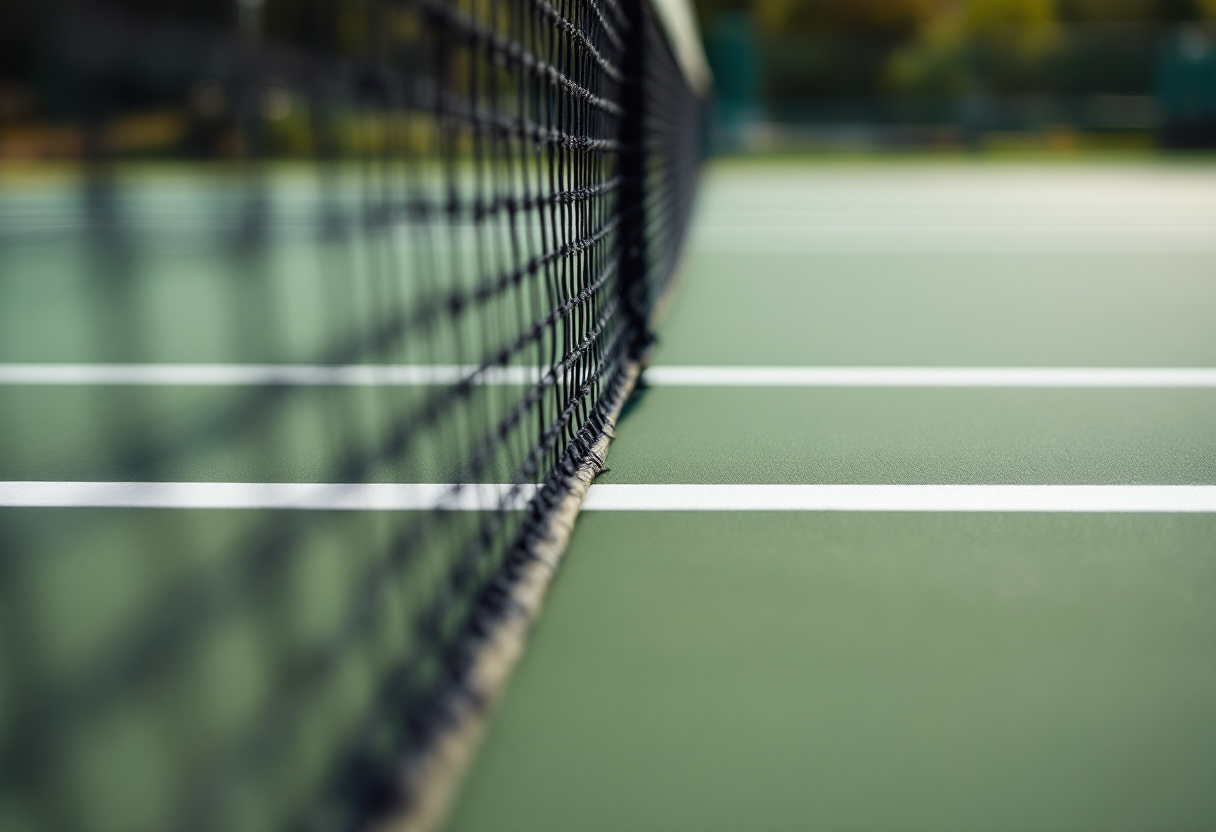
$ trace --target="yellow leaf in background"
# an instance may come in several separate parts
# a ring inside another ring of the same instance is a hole
[[[968,26],[973,28],[1008,27],[1028,30],[1054,26],[1058,17],[1054,0],[967,0],[964,11],[964,18]]]

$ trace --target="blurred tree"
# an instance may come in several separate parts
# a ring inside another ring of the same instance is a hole
[[[761,34],[838,34],[871,37],[914,38],[927,28],[962,14],[976,21],[1001,21],[1005,24],[1032,25],[1045,19],[1057,19],[1062,22],[1177,22],[1199,19],[1216,19],[1216,0],[694,0],[705,32],[710,30],[714,18],[722,11],[751,13]]]
[[[1045,28],[1054,26],[1057,19],[1056,0],[962,0],[961,9],[963,22],[969,29],[978,30],[998,28],[1014,28],[1027,31],[1039,31]]]
[[[954,96],[985,91],[991,84],[995,60],[1004,76],[1024,76],[1052,47],[1058,33],[1058,15],[1055,0],[958,0],[928,22],[914,41],[892,53],[887,65],[887,80],[894,91],[928,96]],[[977,54],[983,54],[989,66],[977,66]]]
[[[1152,21],[1158,19],[1161,15],[1163,3],[1158,0],[1058,0],[1059,10],[1061,18],[1069,22],[1103,22]]]
[[[1041,56],[1053,44],[1058,33],[1058,14],[1055,0],[964,0],[961,13],[962,38],[972,41],[979,39],[995,40],[997,48],[1013,49],[1023,58],[1032,60]]]
[[[943,0],[754,0],[752,4],[759,29],[765,34],[790,34],[795,32],[809,34],[853,33],[860,36],[906,38],[920,29],[925,22],[940,12]]]
[[[942,99],[979,95],[1066,93],[1070,95],[1108,94],[1151,95],[1155,42],[1180,22],[1216,19],[1216,0],[695,0],[708,41],[726,41],[728,33],[718,20],[750,18],[756,64],[750,75],[764,102],[815,102],[903,97]]]

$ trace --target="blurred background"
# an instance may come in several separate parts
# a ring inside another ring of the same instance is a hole
[[[718,153],[917,150],[1034,151],[1210,149],[1216,144],[1216,0],[695,0],[716,87],[710,143]],[[0,29],[0,160],[77,157],[90,142],[77,117],[85,101],[109,124],[102,136],[108,156],[155,158],[313,155],[306,96],[289,84],[269,84],[258,99],[237,96],[240,61],[213,55],[210,77],[200,77],[195,52],[171,31],[154,47],[132,54],[116,39],[99,39],[97,26],[80,32],[82,47],[62,53],[63,41],[44,42],[37,2],[13,2]],[[302,38],[290,4],[264,4],[261,0],[215,3],[180,0],[168,3],[128,3],[154,18],[159,13],[200,26],[239,29],[248,36],[294,44]],[[333,30],[321,38],[327,48],[343,53],[348,34]],[[65,80],[71,76],[97,79],[107,98]],[[336,139],[357,151],[364,131],[353,128]],[[358,23],[354,6],[345,15]]]
[[[1216,148],[1216,0],[697,0],[697,8],[717,86],[712,146],[719,152],[926,150],[1052,151]]]

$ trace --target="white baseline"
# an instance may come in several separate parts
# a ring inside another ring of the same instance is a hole
[[[854,512],[1216,513],[1216,485],[1197,485],[654,485],[593,484],[582,507],[586,511]],[[0,507],[214,509],[258,509],[388,511],[521,509],[536,492],[536,486],[411,484],[71,482],[0,482]]]
[[[649,385],[661,387],[770,387],[1107,388],[1216,388],[1216,368],[897,367],[659,366],[649,367],[644,376]],[[537,384],[547,369],[522,366],[481,368],[461,365],[283,365],[205,364],[17,364],[0,364],[0,384],[15,385],[260,386],[402,386],[453,385],[465,380],[477,386],[508,386]]]

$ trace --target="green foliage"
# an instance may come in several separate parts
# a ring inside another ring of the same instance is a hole
[[[916,40],[892,53],[887,64],[887,82],[896,91],[927,95],[957,95],[989,86],[994,69],[1006,80],[1023,80],[1034,73],[1038,63],[1049,54],[1058,37],[1059,23],[1055,0],[963,0],[929,21]],[[977,67],[976,48],[982,48],[985,66]]]
[[[812,34],[825,34],[845,31],[863,33],[869,36],[903,38],[913,34],[939,10],[940,0],[753,0],[752,7],[760,31],[769,34],[780,34],[794,31]]]
[[[1197,19],[1216,19],[1216,0],[695,0],[704,30],[711,31],[718,13],[730,10],[750,13],[762,35],[836,35],[903,40],[918,39],[925,31],[939,28],[949,21],[961,17],[974,27],[1009,26],[1035,28],[1058,22],[1064,23],[1173,22]]]
[[[1075,92],[1083,90],[1137,94],[1148,92],[1152,43],[1166,28],[1190,20],[1216,20],[1216,0],[696,0],[713,59],[732,33],[746,31],[757,59],[750,76],[759,76],[764,97],[784,100],[887,95],[947,98],[972,93],[1015,93],[1054,89],[1062,84]],[[739,29],[739,20],[751,21]]]
[[[1213,5],[1210,0],[1057,0],[1061,19],[1070,22],[1165,22],[1186,20],[1205,16],[1204,7]],[[1216,16],[1210,13],[1206,16]]]

